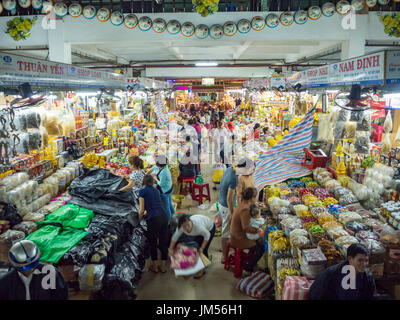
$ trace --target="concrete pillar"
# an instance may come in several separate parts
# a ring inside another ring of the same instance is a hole
[[[48,33],[49,61],[70,64],[72,63],[71,50],[71,45],[64,42],[64,22],[61,20],[57,20],[49,23]]]
[[[365,54],[365,43],[367,38],[368,26],[368,16],[364,15],[357,15],[353,13],[350,13],[342,18],[342,27],[344,31],[348,33],[348,40],[343,41],[342,45],[341,60],[351,59],[357,57],[361,56]]]

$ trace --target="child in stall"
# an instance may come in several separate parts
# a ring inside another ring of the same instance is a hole
[[[258,208],[256,204],[252,204],[250,207],[250,217],[251,215],[250,221],[250,225],[255,228],[260,229],[262,225],[263,225],[265,221],[264,218],[261,217],[261,213],[259,208]],[[260,236],[258,233],[254,234],[246,233],[247,238],[250,240],[257,240],[261,237]]]

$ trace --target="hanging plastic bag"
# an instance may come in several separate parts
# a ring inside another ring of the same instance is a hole
[[[370,139],[370,132],[366,131],[362,131],[360,132],[356,132],[356,141],[355,146],[356,152],[365,154],[368,153],[369,149]]]
[[[356,130],[357,122],[347,122],[345,123],[345,127],[344,138],[347,139],[354,139],[356,134]]]
[[[393,128],[393,124],[390,110],[389,112],[388,112],[383,125],[383,130],[384,128],[385,133],[388,133],[387,134],[391,132]]]
[[[320,116],[318,128],[318,140],[326,140],[327,138],[328,130],[328,126],[330,115],[326,114],[321,114]]]
[[[390,135],[388,132],[385,136],[384,140],[383,138],[382,149],[382,153],[385,155],[387,155],[390,151],[392,147],[390,139]]]
[[[334,136],[335,140],[340,140],[342,139],[345,125],[345,122],[343,121],[337,121],[334,131]]]
[[[47,114],[47,118],[45,127],[49,135],[56,136],[61,136],[63,132],[63,128],[60,121],[59,122],[60,114],[57,112],[50,112]]]

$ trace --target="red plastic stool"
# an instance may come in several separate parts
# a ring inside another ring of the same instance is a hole
[[[234,248],[230,243],[228,243],[225,261],[224,269],[229,271],[232,270],[234,271],[234,276],[235,278],[239,278],[242,274],[244,264],[249,261],[252,255],[250,249],[248,253],[244,253],[244,249]],[[234,249],[234,254],[230,254],[230,249]]]
[[[183,186],[184,184],[188,184],[190,185],[189,189],[189,193],[193,193],[193,186],[195,182],[196,177],[178,177],[178,179],[180,182],[180,194],[183,195]]]
[[[207,199],[210,203],[211,201],[209,185],[210,184],[207,183],[203,184],[194,184],[192,190],[192,199],[200,203],[198,204],[201,205],[203,201],[203,199]],[[204,189],[208,190],[207,191],[207,194],[204,193]],[[197,195],[196,190],[200,191],[199,192]]]
[[[312,170],[318,167],[326,167],[326,165],[328,158],[325,154],[321,149],[315,150],[311,150],[308,148],[304,148],[305,156],[304,160],[302,164],[302,165]]]

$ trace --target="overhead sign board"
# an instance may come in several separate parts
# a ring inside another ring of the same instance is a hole
[[[27,81],[31,86],[83,88],[99,88],[122,89],[126,87],[125,77],[119,74],[100,71],[92,69],[78,67],[71,65],[24,57],[0,52],[0,83],[4,85],[18,85]]]
[[[386,84],[399,84],[400,82],[400,51],[387,51],[386,60]]]
[[[214,85],[215,83],[215,79],[213,78],[202,78],[202,85]]]

